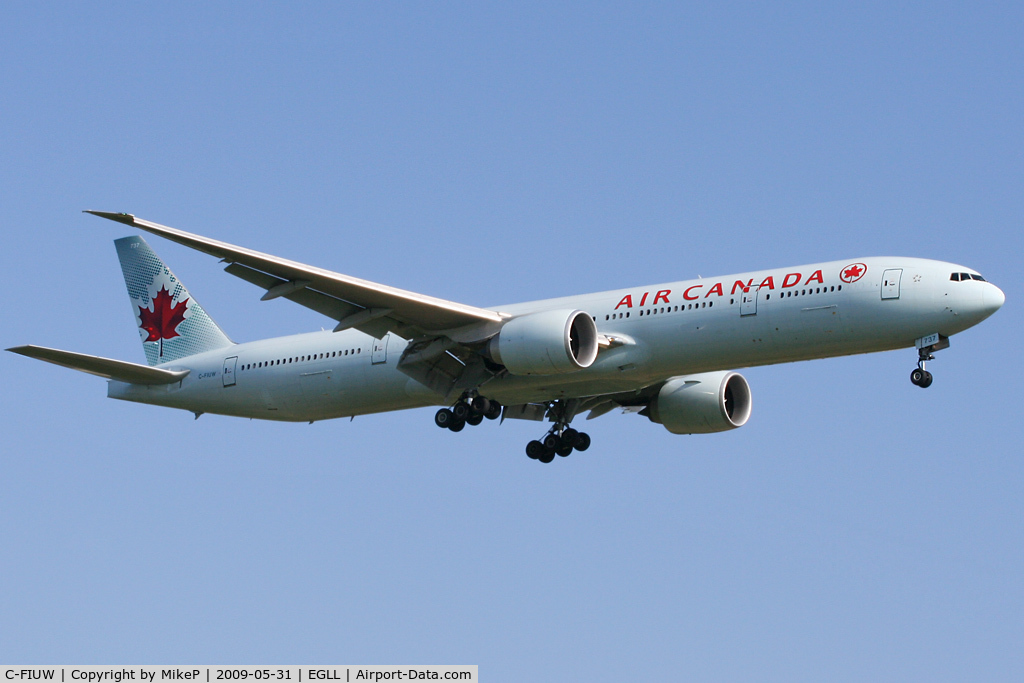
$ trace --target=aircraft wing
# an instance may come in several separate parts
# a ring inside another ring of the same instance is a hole
[[[177,382],[189,374],[190,370],[169,370],[96,356],[31,345],[27,345],[6,349],[11,352],[102,377],[134,384],[151,385],[162,385]]]
[[[227,272],[266,289],[264,300],[283,297],[338,320],[337,331],[353,327],[379,338],[391,330],[405,337],[441,334],[469,326],[493,327],[490,323],[501,323],[506,317],[496,312],[428,296],[368,281],[248,249],[140,219],[130,214],[95,211],[86,212],[140,229],[219,258],[228,263]]]

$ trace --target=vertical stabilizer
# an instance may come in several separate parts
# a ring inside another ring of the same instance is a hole
[[[230,340],[144,240],[137,236],[115,239],[115,245],[147,360],[150,367],[199,353],[232,345]]]

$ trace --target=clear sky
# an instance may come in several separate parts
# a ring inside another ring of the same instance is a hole
[[[1020,363],[1024,186],[1024,9],[1021,3],[598,4],[528,3],[124,3],[7,3],[0,11],[0,347],[32,343],[143,362],[112,241],[131,232],[80,210],[114,210],[391,285],[480,306],[873,254],[952,260],[977,270],[1004,289],[1008,303],[991,320],[955,338],[931,365],[936,382],[926,392],[909,384],[914,350],[747,370],[755,405],[747,427],[719,435],[678,437],[636,415],[610,414],[587,424],[593,448],[546,466],[527,459],[522,447],[544,429],[532,422],[491,423],[455,434],[437,429],[428,410],[307,424],[269,424],[109,401],[103,380],[0,353],[0,663],[473,663],[487,680],[1021,680],[1024,676],[1024,419]],[[148,240],[228,334],[241,341],[318,329],[332,322],[285,300],[261,303],[259,290],[222,272],[216,260],[153,237]]]

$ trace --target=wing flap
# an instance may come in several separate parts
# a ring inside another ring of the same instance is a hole
[[[6,349],[11,352],[101,377],[134,384],[151,385],[162,385],[178,382],[189,374],[190,370],[169,370],[96,356],[32,345],[27,345]]]
[[[368,281],[259,252],[143,220],[129,214],[94,211],[86,212],[137,228],[222,259],[233,264],[239,264],[277,278],[279,284],[308,280],[309,286],[282,296],[307,306],[301,293],[313,290],[361,309],[390,309],[391,313],[380,321],[392,320],[400,323],[392,326],[396,333],[403,324],[428,333],[448,330],[480,323],[502,322],[505,318],[496,312],[428,296]]]

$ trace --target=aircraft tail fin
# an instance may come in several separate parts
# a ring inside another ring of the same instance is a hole
[[[148,364],[154,366],[206,351],[231,346],[232,342],[150,247],[142,237],[133,236],[115,240],[115,245]]]

